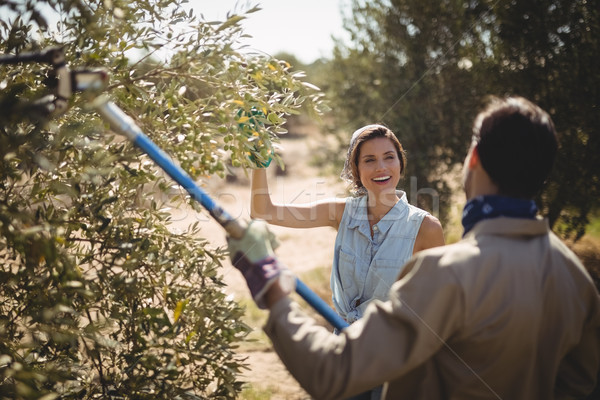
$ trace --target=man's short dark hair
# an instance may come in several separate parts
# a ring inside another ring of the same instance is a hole
[[[554,125],[549,115],[539,107],[531,102],[521,97],[509,97],[504,99],[493,98],[487,107],[475,119],[473,130],[478,149],[478,153],[483,167],[490,177],[499,188],[500,194],[513,197],[524,198],[533,198],[542,188],[552,168],[558,147],[558,142]]]

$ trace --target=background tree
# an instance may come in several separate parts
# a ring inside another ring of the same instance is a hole
[[[14,399],[93,398],[179,399],[190,398],[233,398],[242,386],[237,375],[244,362],[233,354],[236,342],[244,338],[248,328],[239,320],[243,310],[225,294],[219,268],[224,252],[207,244],[197,223],[181,234],[170,230],[169,206],[191,207],[204,214],[194,203],[128,142],[107,132],[107,126],[90,109],[90,100],[81,94],[70,100],[71,109],[61,117],[47,121],[32,114],[31,101],[45,94],[45,84],[54,82],[48,65],[0,65],[0,325],[0,398]],[[109,96],[200,183],[214,175],[225,176],[228,164],[247,166],[248,154],[263,160],[289,114],[297,113],[301,105],[318,113],[321,95],[289,71],[289,65],[279,60],[245,55],[238,50],[237,40],[242,33],[239,23],[248,13],[228,16],[225,22],[210,23],[200,20],[178,0],[134,1],[53,1],[5,1],[0,8],[0,54],[15,54],[61,44],[71,67],[103,67],[110,73]]]
[[[412,0],[384,1],[352,1],[352,12],[344,23],[352,38],[350,45],[337,44],[330,74],[330,91],[334,110],[340,111],[342,129],[348,134],[364,123],[381,122],[393,129],[407,149],[409,159],[407,176],[416,176],[420,186],[434,187],[440,194],[442,219],[451,201],[446,183],[446,173],[464,158],[474,116],[487,95],[520,95],[531,99],[550,112],[560,135],[561,147],[555,169],[548,186],[539,198],[543,213],[549,217],[551,224],[565,236],[582,237],[591,211],[598,209],[599,167],[594,156],[599,150],[598,114],[600,77],[597,67],[600,47],[600,8],[598,0],[543,1],[511,1],[427,2]]]
[[[496,7],[494,11],[498,16],[499,24],[496,56],[503,68],[498,72],[499,79],[494,83],[499,86],[506,84],[511,91],[523,93],[551,112],[562,144],[549,186],[542,199],[551,223],[563,234],[578,239],[583,235],[591,212],[598,208],[600,191],[600,166],[596,159],[600,146],[600,71],[595,66],[600,62],[600,1],[571,1],[534,2],[520,2],[510,7]]]

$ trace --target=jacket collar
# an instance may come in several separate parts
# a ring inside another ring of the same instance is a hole
[[[486,235],[517,236],[538,236],[550,233],[549,223],[547,219],[539,217],[535,219],[500,217],[491,219],[483,220],[475,224],[471,231],[465,235],[465,239],[474,237],[478,235]]]

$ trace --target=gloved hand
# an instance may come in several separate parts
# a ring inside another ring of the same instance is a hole
[[[263,297],[270,287],[278,280],[283,291],[289,293],[295,289],[295,278],[289,270],[279,263],[274,253],[274,249],[278,244],[273,233],[269,231],[266,222],[261,220],[252,220],[245,231],[244,236],[240,239],[227,238],[229,252],[232,263],[244,276],[253,298],[259,307],[265,309],[266,305]]]

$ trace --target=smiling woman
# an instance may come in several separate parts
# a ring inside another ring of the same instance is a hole
[[[251,216],[281,226],[299,228],[330,226],[337,229],[330,282],[333,302],[337,313],[348,322],[352,323],[361,318],[368,305],[375,299],[383,300],[405,264],[416,252],[432,247],[444,245],[444,237],[441,225],[437,219],[425,211],[409,204],[405,192],[396,189],[406,165],[404,150],[393,132],[383,125],[368,125],[357,130],[352,136],[344,168],[341,176],[351,184],[355,196],[300,204],[274,204],[270,195],[265,167],[257,166],[252,175],[251,204]],[[377,398],[378,388],[373,393]]]
[[[304,63],[311,63],[320,58],[327,58],[331,57],[334,42],[332,37],[343,40],[347,39],[347,33],[343,30],[341,10],[348,0],[307,0],[300,2],[286,2],[278,0],[259,0],[253,1],[225,0],[215,1],[211,0],[193,1],[192,6],[196,14],[201,14],[207,20],[225,20],[228,14],[241,14],[257,5],[261,10],[251,14],[242,22],[244,33],[250,36],[243,39],[243,43],[248,45],[248,50],[267,54],[272,56],[280,52],[284,52],[292,54]]]
[[[368,303],[375,299],[383,299],[405,263],[415,253],[424,249],[445,244],[442,228],[438,220],[423,210],[409,204],[405,192],[396,189],[406,165],[406,160],[402,146],[392,131],[381,125],[368,125],[353,133],[342,177],[352,185],[353,197],[337,198],[300,204],[274,204],[269,193],[266,170],[257,166],[252,175],[251,217],[263,219],[272,224],[296,228],[307,228],[329,226],[337,229],[331,279],[334,305],[338,314],[348,322],[353,322],[361,317]]]

